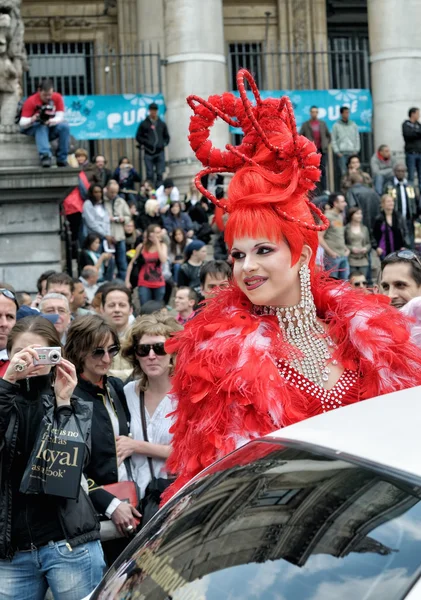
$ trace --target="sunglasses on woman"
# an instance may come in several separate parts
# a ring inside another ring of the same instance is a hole
[[[120,346],[116,345],[114,345],[107,348],[103,348],[99,347],[92,351],[92,357],[96,359],[102,359],[107,353],[110,358],[113,358],[118,354],[120,350]]]
[[[162,343],[148,344],[139,344],[135,349],[135,354],[139,357],[147,357],[152,349],[157,356],[164,356],[167,354],[165,350],[165,344],[161,342]]]

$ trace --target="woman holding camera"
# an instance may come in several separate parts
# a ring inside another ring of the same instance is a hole
[[[76,367],[78,381],[76,391],[78,396],[91,403],[93,408],[91,442],[91,458],[85,472],[88,478],[90,496],[97,512],[113,522],[119,535],[123,538],[104,542],[103,547],[108,564],[112,563],[126,545],[130,536],[136,528],[141,515],[133,506],[122,501],[101,486],[129,480],[130,474],[126,464],[117,457],[116,440],[120,436],[128,436],[130,419],[121,381],[115,378],[107,376],[114,358],[120,350],[119,338],[115,329],[100,315],[89,315],[75,320],[69,328],[65,350],[65,355]]]
[[[174,409],[174,397],[170,394],[171,378],[174,368],[174,357],[165,352],[165,343],[174,333],[183,329],[173,317],[156,313],[138,318],[127,335],[122,354],[133,366],[135,380],[130,382],[124,387],[124,391],[131,417],[131,427],[132,437],[120,435],[117,439],[117,456],[121,462],[130,456],[133,467],[133,476],[143,497],[152,477],[148,459],[152,459],[152,467],[156,478],[167,478],[165,463],[171,451],[171,442],[172,436],[169,431],[173,421],[169,415]],[[147,440],[143,432],[142,411],[144,416],[147,435]]]
[[[82,488],[76,501],[46,494],[33,495],[20,492],[21,482],[46,413],[54,408],[58,429],[73,413],[76,419],[82,412],[83,401],[73,395],[77,380],[74,366],[64,358],[54,367],[50,364],[33,364],[39,358],[37,347],[60,347],[60,340],[54,326],[44,317],[27,317],[18,321],[10,333],[7,344],[10,362],[4,377],[0,381],[0,457],[1,469],[0,520],[0,564],[1,598],[8,599],[42,600],[49,586],[55,598],[62,600],[77,600],[91,593],[101,579],[105,565],[99,538],[99,527],[94,508]]]

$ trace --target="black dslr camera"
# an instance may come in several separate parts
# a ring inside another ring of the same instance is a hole
[[[39,121],[43,124],[47,123],[49,120],[55,116],[55,109],[53,105],[51,104],[45,104],[41,105],[38,105],[37,108],[39,112]]]

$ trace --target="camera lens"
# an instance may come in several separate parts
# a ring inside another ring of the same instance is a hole
[[[49,355],[49,358],[52,363],[57,363],[60,361],[61,357],[60,353],[56,351],[51,351]]]

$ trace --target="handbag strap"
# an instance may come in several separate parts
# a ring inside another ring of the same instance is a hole
[[[116,391],[109,380],[105,386],[106,396],[118,420],[118,412],[113,398],[110,389],[116,394]],[[124,464],[126,468],[127,474],[129,481],[134,482],[134,480],[131,466],[130,457],[128,457],[124,460]],[[131,422],[127,421],[128,434],[131,438],[130,427],[130,423]]]
[[[140,411],[144,441],[149,442],[147,431],[146,414],[145,409],[144,392],[140,391],[139,395]],[[155,477],[152,460],[148,455],[147,459],[151,476],[154,481]]]

